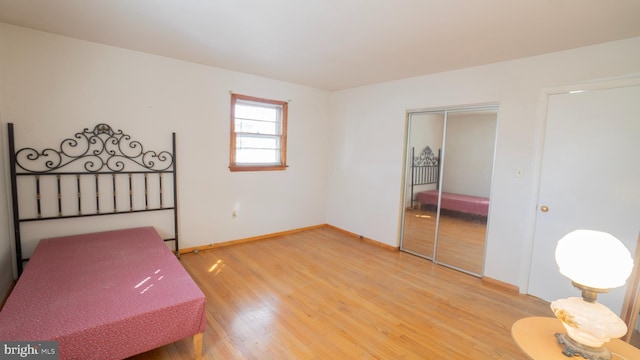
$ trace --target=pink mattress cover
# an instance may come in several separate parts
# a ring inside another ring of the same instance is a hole
[[[121,359],[168,344],[204,331],[205,327],[205,296],[152,226],[41,240],[0,314],[0,340],[58,341],[60,359]]]
[[[452,193],[442,192],[441,207],[445,209],[478,215],[487,216],[488,214],[489,202],[488,198],[479,197]],[[437,205],[438,197],[438,190],[430,190],[428,191],[419,192],[417,198],[420,203]]]

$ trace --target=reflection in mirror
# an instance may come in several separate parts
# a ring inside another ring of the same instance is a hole
[[[628,326],[628,330],[627,334],[624,339],[626,341],[635,347],[640,348],[640,306],[638,296],[640,292],[636,286],[636,292],[635,303],[630,305],[634,305],[632,311],[634,311],[633,315]]]
[[[640,265],[640,236],[639,234],[634,253],[634,268],[627,282],[627,288],[623,305],[622,314],[621,318],[624,320],[629,330],[623,340],[640,349]]]
[[[482,274],[495,143],[497,108],[472,111],[468,109],[451,111],[410,113],[408,118],[406,180],[403,223],[401,241],[401,250],[431,259],[435,262],[478,276]]]
[[[402,243],[402,249],[433,260],[436,235],[436,218],[435,205],[431,209],[421,205],[418,195],[423,192],[437,190],[439,179],[439,155],[443,140],[444,120],[444,113],[418,113],[409,115],[408,128],[408,147],[406,164],[407,176],[404,206],[405,210]]]
[[[446,150],[442,163],[441,209],[440,213],[436,254],[437,261],[456,268],[463,269],[475,274],[481,274],[483,268],[486,232],[494,154],[496,126],[496,112],[450,112],[447,117],[445,138]]]

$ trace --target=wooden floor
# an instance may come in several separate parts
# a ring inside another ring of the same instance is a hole
[[[548,303],[489,284],[475,277],[441,266],[407,253],[385,249],[329,228],[321,228],[280,237],[202,251],[197,254],[185,254],[180,259],[207,297],[204,359],[525,359],[511,338],[510,329],[514,321],[527,316],[553,316]],[[194,355],[191,339],[187,339],[135,357],[133,359],[190,359]]]

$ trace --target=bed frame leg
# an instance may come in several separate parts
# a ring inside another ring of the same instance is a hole
[[[203,337],[204,333],[198,333],[193,336],[193,343],[194,347],[195,357],[196,360],[200,360],[202,359],[203,349]]]
[[[193,351],[195,352],[196,356],[196,360],[202,360],[202,345],[204,336],[203,332],[193,335]]]

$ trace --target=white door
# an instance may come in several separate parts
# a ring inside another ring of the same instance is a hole
[[[625,87],[550,95],[548,107],[539,197],[528,292],[547,301],[573,296],[580,296],[580,291],[572,287],[570,280],[559,274],[554,255],[556,243],[565,234],[573,230],[583,228],[608,232],[619,238],[633,254],[640,227],[640,86]],[[624,287],[599,295],[598,301],[606,305],[619,315],[624,296]],[[542,209],[543,205],[549,209],[545,213]]]

